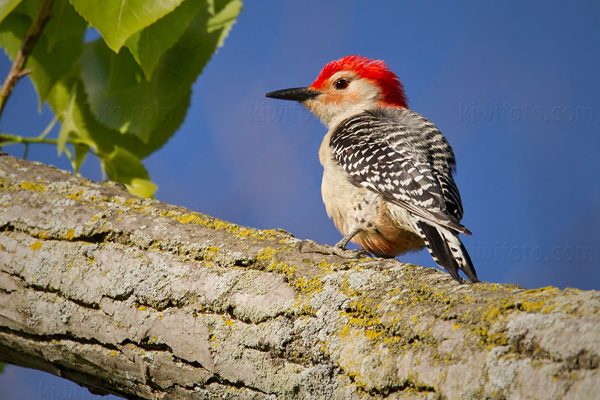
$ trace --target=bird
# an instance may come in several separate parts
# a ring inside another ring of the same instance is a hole
[[[300,102],[318,117],[328,128],[319,150],[319,159],[324,169],[321,190],[327,213],[344,237],[326,252],[348,258],[355,258],[368,253],[377,257],[394,258],[402,254],[427,248],[435,262],[459,282],[463,282],[458,270],[463,272],[471,282],[479,282],[473,263],[458,234],[472,234],[461,222],[463,215],[462,200],[453,176],[456,169],[455,155],[448,141],[435,125],[423,116],[409,109],[404,87],[397,75],[381,60],[370,59],[359,55],[351,55],[327,63],[311,86],[279,90],[267,93],[265,97]],[[346,249],[349,240],[361,247],[359,251]]]

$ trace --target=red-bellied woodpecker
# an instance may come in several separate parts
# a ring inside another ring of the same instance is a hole
[[[460,283],[459,268],[473,282],[479,281],[468,253],[458,235],[471,233],[460,223],[463,213],[461,198],[453,177],[455,158],[453,151],[446,139],[433,123],[409,109],[403,87],[397,76],[383,62],[359,56],[348,56],[326,65],[314,83],[308,87],[279,90],[265,95],[272,98],[299,101],[316,114],[329,129],[318,152],[323,169],[322,194],[328,215],[333,218],[336,227],[345,236],[329,252],[343,256],[357,255],[354,251],[344,249],[350,240],[377,257],[395,257],[406,252],[421,249],[426,246],[436,262]]]

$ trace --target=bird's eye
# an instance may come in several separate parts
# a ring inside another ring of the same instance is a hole
[[[342,90],[348,87],[349,82],[347,80],[343,79],[338,79],[334,84],[335,89],[338,90]]]

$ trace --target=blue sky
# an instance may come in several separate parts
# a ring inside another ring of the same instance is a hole
[[[316,153],[327,128],[300,105],[264,98],[264,92],[311,84],[325,63],[352,53],[385,60],[403,82],[413,110],[427,116],[445,134],[455,151],[458,163],[457,181],[465,207],[464,223],[474,234],[463,239],[482,281],[517,283],[529,288],[548,286],[600,289],[600,95],[600,31],[598,2],[460,2],[258,1],[246,1],[243,10],[229,37],[198,79],[185,123],[165,147],[144,161],[158,187],[157,199],[240,224],[260,228],[283,228],[296,236],[331,244],[341,239],[325,212],[320,193],[321,167]],[[8,103],[0,128],[7,133],[38,135],[52,118],[51,112],[37,113],[37,99],[30,82],[21,82]],[[68,160],[56,158],[54,147],[30,148],[29,158],[69,169]],[[425,251],[399,259],[432,267],[436,265]],[[90,157],[82,169],[85,176],[101,180],[99,164]],[[10,66],[4,55],[0,59],[0,76],[5,77]],[[4,149],[12,155],[22,156],[24,148],[13,146]],[[46,383],[45,374],[31,379]],[[23,390],[36,390],[28,383]]]

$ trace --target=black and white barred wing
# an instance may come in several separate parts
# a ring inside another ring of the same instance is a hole
[[[366,112],[343,122],[332,135],[331,144],[334,159],[348,172],[355,184],[362,186],[382,195],[386,201],[401,206],[413,214],[435,223],[463,233],[470,233],[459,222],[454,213],[448,213],[447,201],[444,192],[458,192],[452,179],[441,182],[438,178],[439,173],[433,169],[425,152],[411,145],[413,127],[404,126],[394,121],[380,118],[376,115]]]
[[[387,114],[382,109],[363,113],[343,121],[332,135],[330,144],[334,158],[350,176],[353,183],[382,195],[385,200],[408,210],[415,219],[414,223],[423,238],[428,249],[437,263],[448,271],[453,278],[460,281],[458,271],[462,269],[472,282],[478,281],[474,267],[466,249],[458,236],[458,232],[471,233],[459,223],[462,213],[461,199],[453,179],[454,155],[448,143],[435,126],[418,114],[409,111]]]
[[[443,198],[445,207],[445,213],[453,217],[458,221],[462,220],[463,212],[461,197],[453,177],[455,169],[455,158],[452,148],[444,136],[433,123],[421,115],[410,110],[402,109],[389,109],[380,108],[370,112],[380,119],[380,124],[397,124],[399,129],[386,138],[389,145],[398,151],[407,148],[412,149],[413,154],[421,160],[425,160],[437,182]]]

